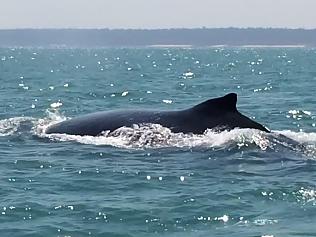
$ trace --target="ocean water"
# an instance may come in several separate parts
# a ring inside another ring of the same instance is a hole
[[[316,97],[316,50],[307,48],[160,48],[74,49],[0,48],[0,224],[1,236],[204,236],[316,236]],[[203,135],[173,133],[167,128],[152,124],[120,129],[100,137],[57,135],[45,135],[45,128],[51,124],[86,113],[121,108],[135,108],[176,109],[189,107],[208,99],[224,95],[230,92],[238,92],[238,107],[241,112],[261,123],[273,131],[269,134],[250,129],[236,129],[219,133],[208,129]]]

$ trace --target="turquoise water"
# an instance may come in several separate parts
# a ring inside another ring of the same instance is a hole
[[[300,48],[249,48],[159,49],[149,48],[127,49],[71,49],[1,48],[0,53],[0,178],[0,222],[1,236],[315,236],[316,204],[316,98],[316,50]],[[230,92],[238,92],[238,109],[274,131],[271,135],[249,129],[236,129],[219,133],[209,130],[203,135],[193,135],[175,134],[158,125],[146,125],[132,128],[124,128],[100,137],[56,135],[45,135],[45,128],[51,124],[85,113],[118,108],[144,108],[167,109],[186,108],[208,99],[223,95]]]

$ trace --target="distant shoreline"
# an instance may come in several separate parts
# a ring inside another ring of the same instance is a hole
[[[307,46],[305,45],[243,45],[245,46],[241,46],[239,47],[248,48],[304,48]]]
[[[140,47],[173,48],[180,47],[184,48],[197,47],[229,47],[270,48],[274,47],[277,48],[284,47],[289,48],[316,47],[316,29],[311,30],[307,29],[247,28],[216,28],[212,29],[200,28],[198,29],[163,29],[159,30],[113,29],[22,29],[0,30],[0,47],[49,47],[53,46],[62,47],[86,47],[90,48],[97,47]]]
[[[205,46],[202,48],[229,48],[233,47],[242,48],[305,48],[308,46],[304,45],[238,45],[240,46],[232,45],[208,45],[210,46]],[[149,45],[144,47],[153,48],[196,48],[196,46],[192,45]]]
[[[159,45],[149,45],[145,47],[154,48],[191,48],[195,46],[191,45],[178,45],[174,44],[166,45],[163,44]]]

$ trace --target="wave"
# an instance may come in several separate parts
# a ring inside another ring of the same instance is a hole
[[[28,117],[17,117],[0,120],[0,136],[8,136],[13,135],[18,132],[24,122],[32,122],[31,132],[38,137],[60,142],[67,141],[72,141],[83,144],[88,144],[119,147],[120,148],[136,149],[155,148],[167,148],[171,147],[180,148],[192,148],[199,147],[217,149],[226,149],[254,147],[263,151],[268,150],[273,150],[281,146],[296,151],[300,151],[309,156],[316,157],[316,133],[308,132],[296,132],[288,130],[280,131],[274,131],[270,134],[254,129],[235,129],[228,131],[224,131],[220,132],[208,129],[205,133],[199,135],[195,134],[173,133],[170,129],[157,124],[151,124],[135,125],[132,127],[122,127],[112,132],[107,131],[97,137],[91,136],[85,136],[61,134],[46,134],[45,131],[48,127],[56,123],[66,120],[67,118],[59,114],[58,111],[47,111],[47,116],[39,119]]]

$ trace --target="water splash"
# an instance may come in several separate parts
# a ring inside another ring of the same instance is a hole
[[[34,120],[33,118],[29,117],[15,117],[11,118],[0,120],[0,137],[13,135],[14,134],[17,132],[24,122],[29,122]]]
[[[282,131],[274,131],[277,133],[281,134],[294,140],[301,143],[308,144],[315,144],[316,140],[316,133],[310,132],[295,132],[288,130],[284,130]]]
[[[266,150],[270,145],[266,134],[260,131],[252,129],[236,129],[229,131],[220,132],[208,129],[204,134],[195,134],[173,133],[170,129],[157,124],[149,124],[135,125],[132,127],[122,127],[112,132],[106,131],[99,136],[85,136],[62,134],[46,134],[45,131],[49,126],[62,121],[66,119],[66,118],[57,113],[48,112],[48,116],[44,119],[40,119],[35,123],[34,130],[35,135],[57,141],[73,141],[84,144],[104,145],[108,145],[123,148],[132,148],[136,149],[149,148],[165,148],[169,147],[186,148],[202,147],[213,148],[223,148],[237,145],[239,148],[243,147],[247,147],[253,144],[263,150]]]
[[[38,137],[43,137],[47,128],[52,125],[63,121],[67,119],[67,118],[60,114],[57,109],[55,110],[46,110],[46,117],[38,119],[39,120],[34,121],[33,132],[34,134],[40,136]]]
[[[85,136],[61,134],[45,134],[47,127],[68,119],[56,110],[47,110],[44,118],[37,119],[30,117],[17,117],[0,120],[0,136],[11,136],[18,132],[22,125],[26,122],[32,124],[31,132],[35,135],[41,138],[47,138],[54,141],[71,141],[83,144],[90,144],[100,146],[111,146],[129,149],[164,148],[168,148],[172,147],[179,148],[197,148],[220,149],[238,149],[257,148],[263,151],[268,150],[276,150],[281,147],[285,149],[289,149],[293,151],[302,153],[312,158],[316,158],[316,133],[296,132],[286,130],[282,131],[275,131],[268,133],[253,129],[235,129],[228,131],[219,131],[208,129],[202,134],[195,134],[173,133],[170,129],[157,124],[149,124],[135,125],[132,127],[122,127],[112,132],[106,131],[99,136]]]
[[[309,133],[286,131],[275,131],[270,134],[254,129],[235,129],[228,131],[219,132],[215,130],[208,129],[202,134],[195,134],[173,133],[170,129],[157,124],[149,124],[135,125],[132,127],[122,127],[112,132],[106,131],[98,137],[90,136],[84,136],[61,134],[46,134],[45,131],[49,126],[67,119],[56,112],[48,112],[48,116],[44,119],[40,119],[35,123],[34,130],[35,135],[57,141],[72,141],[85,144],[101,145],[132,149],[159,148],[167,148],[171,147],[182,148],[198,148],[198,147],[215,149],[248,148],[258,148],[264,151],[268,149],[273,150],[280,146],[286,149],[290,149],[295,151],[302,152],[309,156],[316,157],[316,133]]]

